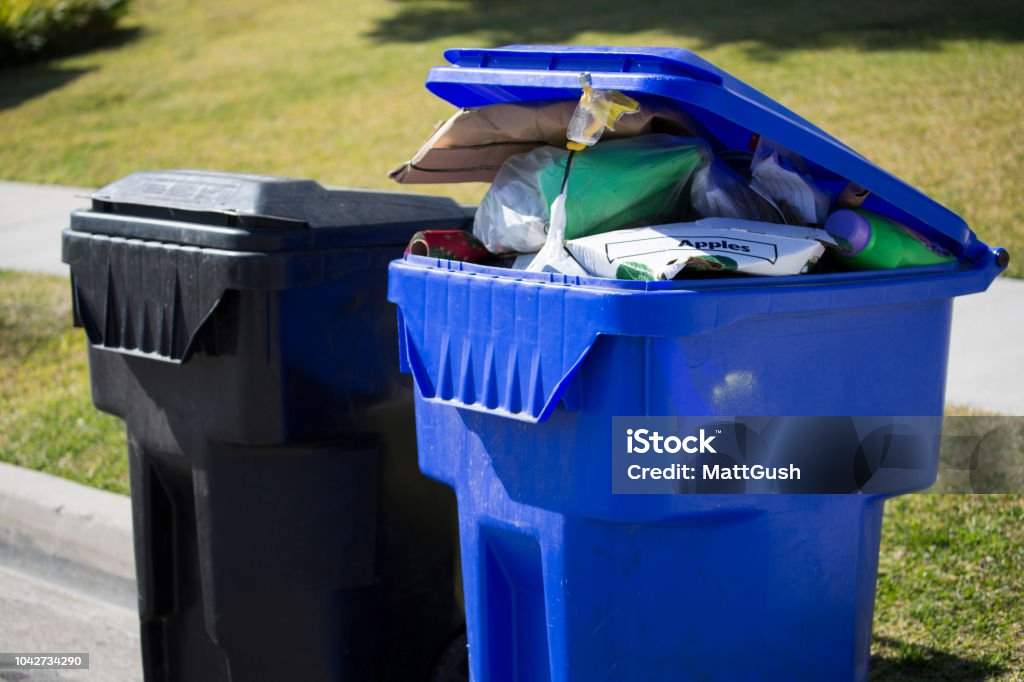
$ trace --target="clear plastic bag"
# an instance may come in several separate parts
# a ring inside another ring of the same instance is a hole
[[[750,187],[749,181],[733,170],[722,161],[716,158],[710,163],[697,170],[694,174],[690,195],[693,208],[703,218],[717,217],[776,223],[784,222],[784,216],[778,207],[769,199]]]
[[[603,142],[576,154],[570,171],[565,202],[566,216],[565,239],[572,239],[617,229],[644,222],[661,222],[676,217],[680,209],[679,199],[693,172],[707,163],[711,153],[701,139],[653,134]],[[512,157],[505,162],[477,210],[473,233],[494,253],[539,251],[544,245],[551,204],[561,191],[568,151],[552,147],[543,147],[528,153]]]
[[[545,243],[550,201],[545,199],[540,187],[539,170],[560,161],[563,167],[568,154],[566,150],[549,146],[538,148],[528,153],[512,156],[503,163],[492,185],[477,208],[474,222],[473,233],[492,253],[537,252]]]
[[[828,214],[832,197],[815,184],[802,157],[762,137],[758,143],[751,166],[752,176],[751,188],[770,197],[783,213],[787,223],[796,225],[819,226],[823,224]]]

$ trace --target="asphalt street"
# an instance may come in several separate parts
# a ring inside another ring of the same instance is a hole
[[[127,604],[92,586],[80,588],[32,562],[20,562],[11,556],[9,549],[0,553],[0,650],[7,653],[89,653],[89,670],[0,670],[0,680],[79,680],[91,682],[128,682],[142,679],[137,613],[131,601]]]

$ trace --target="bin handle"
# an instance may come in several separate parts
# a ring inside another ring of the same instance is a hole
[[[449,272],[405,266],[400,276],[389,277],[389,299],[398,305],[401,370],[411,373],[423,399],[533,423],[546,420],[561,401],[567,409],[579,409],[582,392],[575,376],[598,337],[598,330],[586,324],[565,324],[581,311],[574,301],[581,293],[567,288],[544,286],[523,287],[516,279],[448,277]],[[403,260],[391,264],[392,270],[403,267]]]
[[[71,270],[73,315],[75,326],[83,327],[92,346],[119,353],[177,364],[186,362],[198,345],[201,333],[223,300],[227,287],[213,261],[203,258],[200,249],[162,245],[158,248],[142,241],[89,235],[78,238],[78,233],[69,230],[65,232],[64,258]]]
[[[75,326],[83,327],[90,344],[94,347],[126,355],[130,355],[177,364],[184,364],[198,345],[197,341],[201,331],[220,305],[222,297],[214,299],[195,327],[187,326],[181,313],[180,296],[174,299],[165,314],[156,320],[133,320],[130,316],[130,307],[115,308],[112,295],[104,296],[105,302],[100,313],[87,303],[83,290],[73,278],[73,312]],[[142,304],[141,310],[169,307],[152,301]]]
[[[443,403],[471,410],[496,414],[532,423],[546,421],[561,400],[569,411],[579,409],[581,398],[578,385],[571,391],[577,371],[592,347],[593,342],[580,347],[578,356],[567,368],[555,372],[555,381],[545,381],[540,351],[535,348],[528,354],[527,373],[520,370],[520,356],[517,349],[495,361],[496,353],[485,351],[485,358],[491,359],[484,371],[485,381],[480,394],[475,392],[471,362],[463,364],[455,380],[451,371],[453,359],[449,353],[445,355],[441,366],[440,385],[435,384],[406,328],[403,328],[405,354],[402,358],[402,371],[411,372],[423,398],[431,402]],[[504,361],[509,368],[504,380],[499,382],[495,366]],[[446,334],[446,342],[452,338]]]

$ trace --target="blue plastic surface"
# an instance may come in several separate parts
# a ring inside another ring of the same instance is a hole
[[[996,257],[954,214],[872,165],[827,135],[692,54],[677,50],[517,48],[447,53],[457,67],[433,70],[428,86],[459,105],[568,96],[581,69],[592,71],[595,86],[669,96],[709,127],[741,136],[755,130],[809,157],[828,172],[859,182],[893,203],[893,212],[911,214],[961,247],[959,264],[875,272],[648,283],[528,273],[411,256],[390,265],[388,298],[399,307],[401,360],[415,380],[420,466],[425,473],[454,487],[458,497],[471,673],[476,682],[592,682],[596,680],[866,680],[883,501],[882,496],[612,495],[612,417],[634,415],[942,415],[953,296],[983,291],[1001,270]]]
[[[805,358],[816,392],[798,385],[798,393],[812,398],[807,404],[795,405],[788,392],[772,405],[762,403],[754,414],[833,414],[816,410],[818,391],[832,386],[843,395],[857,384],[844,377],[858,357],[870,362],[854,378],[865,380],[870,394],[879,376],[899,376],[907,363],[913,366],[931,353],[945,358],[948,328],[917,330],[904,326],[886,331],[881,340],[894,344],[889,352],[868,353],[872,337],[850,347],[849,339],[861,337],[856,315],[865,309],[890,310],[899,318],[902,308],[984,290],[999,271],[991,254],[974,268],[960,269],[953,265],[843,274],[648,283],[523,272],[413,256],[391,264],[389,299],[398,304],[402,318],[402,363],[414,375],[422,399],[536,423],[552,415],[560,401],[568,410],[579,408],[582,386],[573,381],[602,336],[660,339],[702,338],[743,321],[782,324],[751,337],[754,346],[743,349],[750,371],[790,386],[785,373],[775,376],[780,366],[759,367],[765,356],[794,331],[780,317],[801,319],[799,348],[809,335],[821,334],[828,319],[840,323],[833,346],[813,349],[818,355]],[[667,403],[664,382],[648,381],[643,406],[663,405],[657,414],[747,414],[712,400],[713,394],[687,393],[688,404]],[[838,414],[920,414],[906,411],[904,397],[925,387],[923,381],[897,387],[887,386],[883,396],[871,396],[872,401],[891,399],[880,412],[854,411],[854,402],[837,403]],[[745,338],[732,329],[712,345],[722,360],[704,369],[715,382],[734,370],[738,359],[732,358]],[[941,407],[941,384],[926,386]],[[944,378],[945,363],[934,368]],[[655,414],[643,411],[608,414]]]
[[[444,52],[452,66],[431,69],[426,85],[431,92],[460,107],[476,107],[494,103],[579,98],[579,72],[591,72],[594,88],[622,90],[642,101],[651,97],[684,110],[704,128],[699,132],[722,149],[745,149],[755,132],[802,155],[811,165],[812,174],[825,186],[837,192],[850,180],[872,191],[870,208],[917,229],[956,254],[973,260],[985,249],[963,219],[913,187],[876,166],[832,136],[750,86],[689,51],[677,48],[600,47],[516,45],[492,49],[455,49]]]

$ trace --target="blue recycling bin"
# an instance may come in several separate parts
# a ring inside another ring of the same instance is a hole
[[[596,680],[866,680],[884,495],[616,495],[612,493],[612,420],[613,416],[730,415],[942,415],[953,297],[983,291],[1007,264],[1007,252],[987,247],[956,215],[762,94],[687,51],[677,49],[518,47],[446,52],[451,66],[432,69],[426,87],[457,106],[578,97],[578,73],[590,71],[595,88],[623,90],[640,101],[674,105],[687,113],[716,148],[744,148],[756,132],[804,156],[817,182],[836,192],[852,180],[873,192],[865,207],[904,222],[953,252],[958,263],[895,270],[763,278],[635,282],[523,272],[412,256],[390,264],[389,297],[399,309],[401,363],[414,376],[420,467],[425,473],[455,488],[458,503],[471,676],[477,682],[592,682]]]

